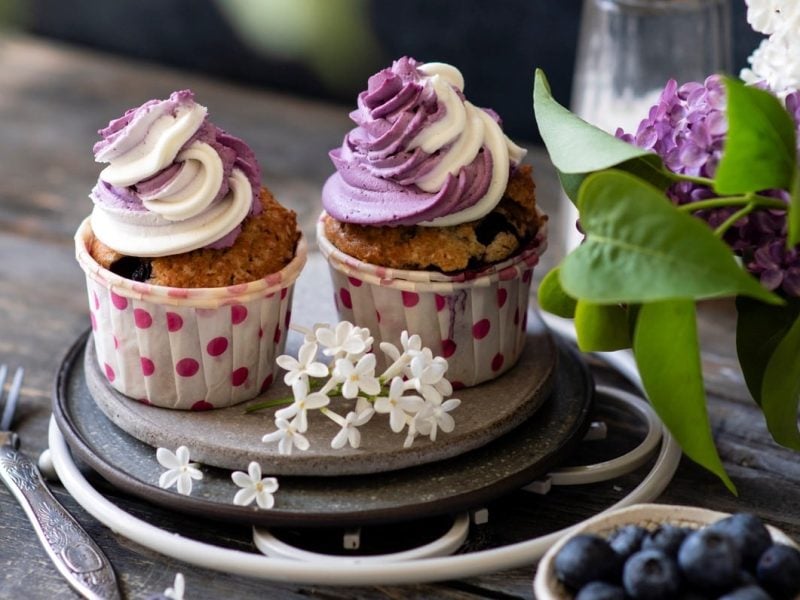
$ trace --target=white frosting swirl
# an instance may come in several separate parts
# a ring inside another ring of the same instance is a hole
[[[183,220],[170,220],[154,212],[117,209],[95,204],[91,218],[93,232],[103,243],[125,255],[145,257],[157,257],[183,253],[211,244],[233,230],[249,213],[252,203],[252,186],[240,169],[234,169],[230,178],[230,190],[223,199]]]
[[[176,162],[182,163],[178,174],[163,187],[150,194],[139,193],[145,208],[168,220],[179,221],[191,218],[203,212],[212,202],[217,195],[223,182],[223,167],[222,162],[216,150],[206,143],[195,141],[175,157]]]
[[[126,129],[126,135],[121,136],[106,148],[96,154],[95,161],[111,163],[100,173],[100,179],[118,187],[130,186],[155,174],[170,165],[183,145],[191,138],[204,121],[207,112],[206,108],[196,103],[189,105],[181,105],[175,110],[175,114],[166,114],[157,110],[147,111],[140,117],[133,120]]]
[[[424,226],[451,226],[479,219],[492,211],[502,197],[507,185],[509,176],[509,163],[519,164],[527,151],[512,142],[503,132],[499,124],[485,111],[462,99],[456,90],[463,91],[464,83],[463,77],[458,69],[445,63],[425,63],[418,68],[424,74],[423,85],[430,86],[445,109],[445,115],[431,126],[424,129],[410,142],[409,149],[420,148],[427,153],[432,154],[450,145],[435,168],[415,182],[422,190],[431,193],[437,192],[445,183],[449,175],[457,175],[459,171],[473,161],[482,147],[486,146],[492,157],[492,179],[486,194],[473,205],[461,211],[420,223]]]

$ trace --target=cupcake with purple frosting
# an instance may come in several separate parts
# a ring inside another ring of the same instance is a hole
[[[440,63],[422,63],[404,57],[369,79],[367,89],[358,96],[357,109],[350,115],[356,126],[346,134],[342,146],[329,153],[337,171],[326,181],[322,194],[323,212],[318,225],[318,240],[331,268],[340,316],[378,333],[377,338],[397,344],[403,329],[421,335],[424,344],[449,360],[448,378],[467,387],[494,378],[514,365],[525,343],[528,296],[532,270],[546,245],[545,218],[537,209],[530,167],[520,164],[526,152],[504,135],[500,118],[494,111],[474,106],[465,98],[463,77],[455,67]]]
[[[305,246],[293,212],[281,206],[261,183],[259,165],[252,150],[241,140],[221,130],[207,119],[207,108],[195,102],[192,92],[184,89],[163,100],[151,100],[110,122],[93,148],[96,162],[107,163],[90,195],[95,207],[76,233],[76,256],[87,277],[94,345],[99,367],[113,388],[136,400],[165,407],[198,410],[226,406],[252,398],[267,388],[273,379],[274,357],[282,352],[289,320],[292,286],[305,261]]]

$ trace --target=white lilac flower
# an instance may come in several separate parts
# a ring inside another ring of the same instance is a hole
[[[347,354],[346,357],[351,359],[356,360],[371,350],[374,340],[369,329],[365,328],[354,327],[353,335],[359,337],[363,344],[363,349],[353,353],[353,352]]]
[[[422,344],[421,337],[416,334],[410,335],[404,329],[401,333],[400,344],[401,342],[402,352],[393,344],[389,342],[380,342],[380,348],[392,361],[396,361],[400,359],[403,354],[412,358],[422,350]]]
[[[769,35],[776,32],[780,28],[783,9],[788,8],[790,3],[780,0],[746,0],[747,10],[747,20],[754,31]]]
[[[192,480],[201,480],[203,476],[198,464],[189,462],[190,454],[187,446],[180,446],[174,453],[166,448],[158,448],[156,454],[157,460],[161,465],[167,469],[159,478],[159,487],[167,489],[176,484],[178,493],[185,495],[191,494],[192,486]]]
[[[276,478],[272,477],[268,477],[262,478],[261,468],[258,462],[253,461],[249,464],[247,473],[240,471],[233,472],[231,476],[234,483],[241,488],[235,495],[233,503],[239,506],[248,506],[255,500],[257,504],[260,508],[268,509],[274,507],[274,499],[273,494],[278,490],[279,486]]]
[[[279,441],[279,452],[283,455],[291,455],[293,447],[297,447],[300,450],[307,450],[310,445],[308,439],[299,432],[294,422],[290,422],[283,418],[277,417],[274,424],[278,427],[277,431],[267,434],[262,437],[262,442],[268,443],[275,441]]]
[[[336,359],[333,375],[337,381],[342,383],[342,397],[349,399],[355,398],[361,393],[371,396],[379,394],[381,390],[381,385],[375,375],[376,358],[374,354],[368,354],[361,357],[355,365],[351,360],[344,358]]]
[[[428,435],[432,442],[436,440],[438,428],[447,433],[453,432],[455,426],[455,422],[452,416],[448,413],[458,407],[461,402],[459,399],[449,399],[440,404],[427,403],[417,414],[414,420],[417,431],[424,435]]]
[[[417,436],[418,432],[416,428],[416,417],[409,423],[407,435],[404,441],[403,447],[408,448],[412,446],[414,440]]]
[[[307,431],[308,426],[307,415],[307,411],[321,408],[330,404],[330,398],[326,394],[319,392],[308,393],[308,386],[305,381],[297,380],[292,387],[294,398],[294,402],[289,406],[281,409],[275,412],[275,417],[284,419],[288,421],[294,419],[293,423],[299,433],[303,433]]]
[[[181,573],[177,573],[174,580],[173,586],[168,588],[164,591],[163,596],[171,600],[184,600],[185,584],[184,577]]]
[[[372,417],[375,411],[367,401],[365,406],[361,404],[362,398],[359,398],[355,410],[350,412],[343,418],[337,415],[334,420],[341,426],[340,430],[331,442],[331,447],[335,449],[341,449],[347,442],[353,448],[359,448],[361,441],[361,433],[357,428],[367,423]],[[333,419],[333,413],[330,413]]]
[[[299,325],[292,323],[290,329],[294,330],[302,334],[304,343],[315,343],[317,340],[316,336],[316,332],[321,328],[325,327],[329,327],[329,325],[324,323],[316,323],[310,328]]]
[[[307,381],[309,377],[321,378],[328,375],[328,369],[326,365],[320,362],[314,361],[318,350],[317,344],[313,342],[306,342],[299,349],[297,359],[289,355],[282,355],[276,358],[276,362],[279,366],[287,371],[284,377],[284,381],[286,385],[293,386],[295,382],[301,379]]]
[[[390,417],[390,426],[393,432],[398,433],[404,428],[407,422],[407,415],[416,413],[423,407],[424,403],[423,399],[418,396],[403,396],[405,389],[404,383],[401,377],[395,377],[391,383],[388,396],[384,397],[379,397],[375,402],[375,411],[379,413],[388,413]]]
[[[439,357],[432,357],[430,350],[426,349],[413,358],[409,366],[409,378],[406,385],[415,389],[428,401],[439,404],[443,398],[443,392],[449,389],[452,393],[452,387],[444,377],[448,367],[446,359]]]
[[[316,332],[316,339],[323,348],[323,354],[332,357],[337,358],[349,355],[360,355],[367,351],[373,339],[365,336],[362,328],[357,327],[347,321],[341,321],[333,330],[329,327],[320,327]],[[366,330],[367,336],[370,330]]]

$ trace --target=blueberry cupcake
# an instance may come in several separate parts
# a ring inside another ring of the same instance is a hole
[[[350,115],[356,125],[346,136],[342,145],[330,153],[336,171],[327,181],[322,192],[323,213],[318,224],[318,240],[331,268],[340,316],[372,330],[380,340],[397,343],[403,329],[420,334],[425,345],[449,360],[448,379],[467,387],[497,377],[516,363],[526,338],[526,317],[532,270],[546,246],[546,218],[537,209],[531,168],[520,164],[526,151],[505,137],[498,114],[466,101],[462,75],[454,66],[402,58],[369,79],[367,90],[358,95],[357,109]]]
[[[252,150],[242,141],[209,122],[206,108],[195,102],[192,92],[184,89],[163,100],[152,100],[129,111],[98,132],[102,138],[94,147],[95,161],[107,163],[90,195],[95,207],[76,232],[76,257],[86,275],[94,343],[99,365],[112,387],[133,399],[168,408],[201,410],[234,404],[255,397],[273,381],[274,357],[282,352],[289,320],[293,284],[305,263],[306,249],[293,212],[281,206],[261,183],[260,169]]]

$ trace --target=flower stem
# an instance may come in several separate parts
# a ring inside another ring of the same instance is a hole
[[[280,399],[261,402],[247,406],[244,413],[250,413],[278,406],[292,404],[295,400],[292,398],[282,398]]]
[[[720,197],[679,205],[677,209],[682,212],[693,212],[701,210],[734,206],[747,206],[752,205],[753,208],[759,208],[786,209],[788,205],[784,201],[776,198],[772,198],[751,193],[740,196]]]
[[[664,173],[670,178],[676,181],[684,181],[706,186],[713,187],[713,179],[703,177],[674,173],[665,169]]]
[[[714,235],[719,238],[722,238],[730,227],[739,220],[750,213],[756,208],[756,203],[751,202],[734,213],[730,216],[714,230]]]

